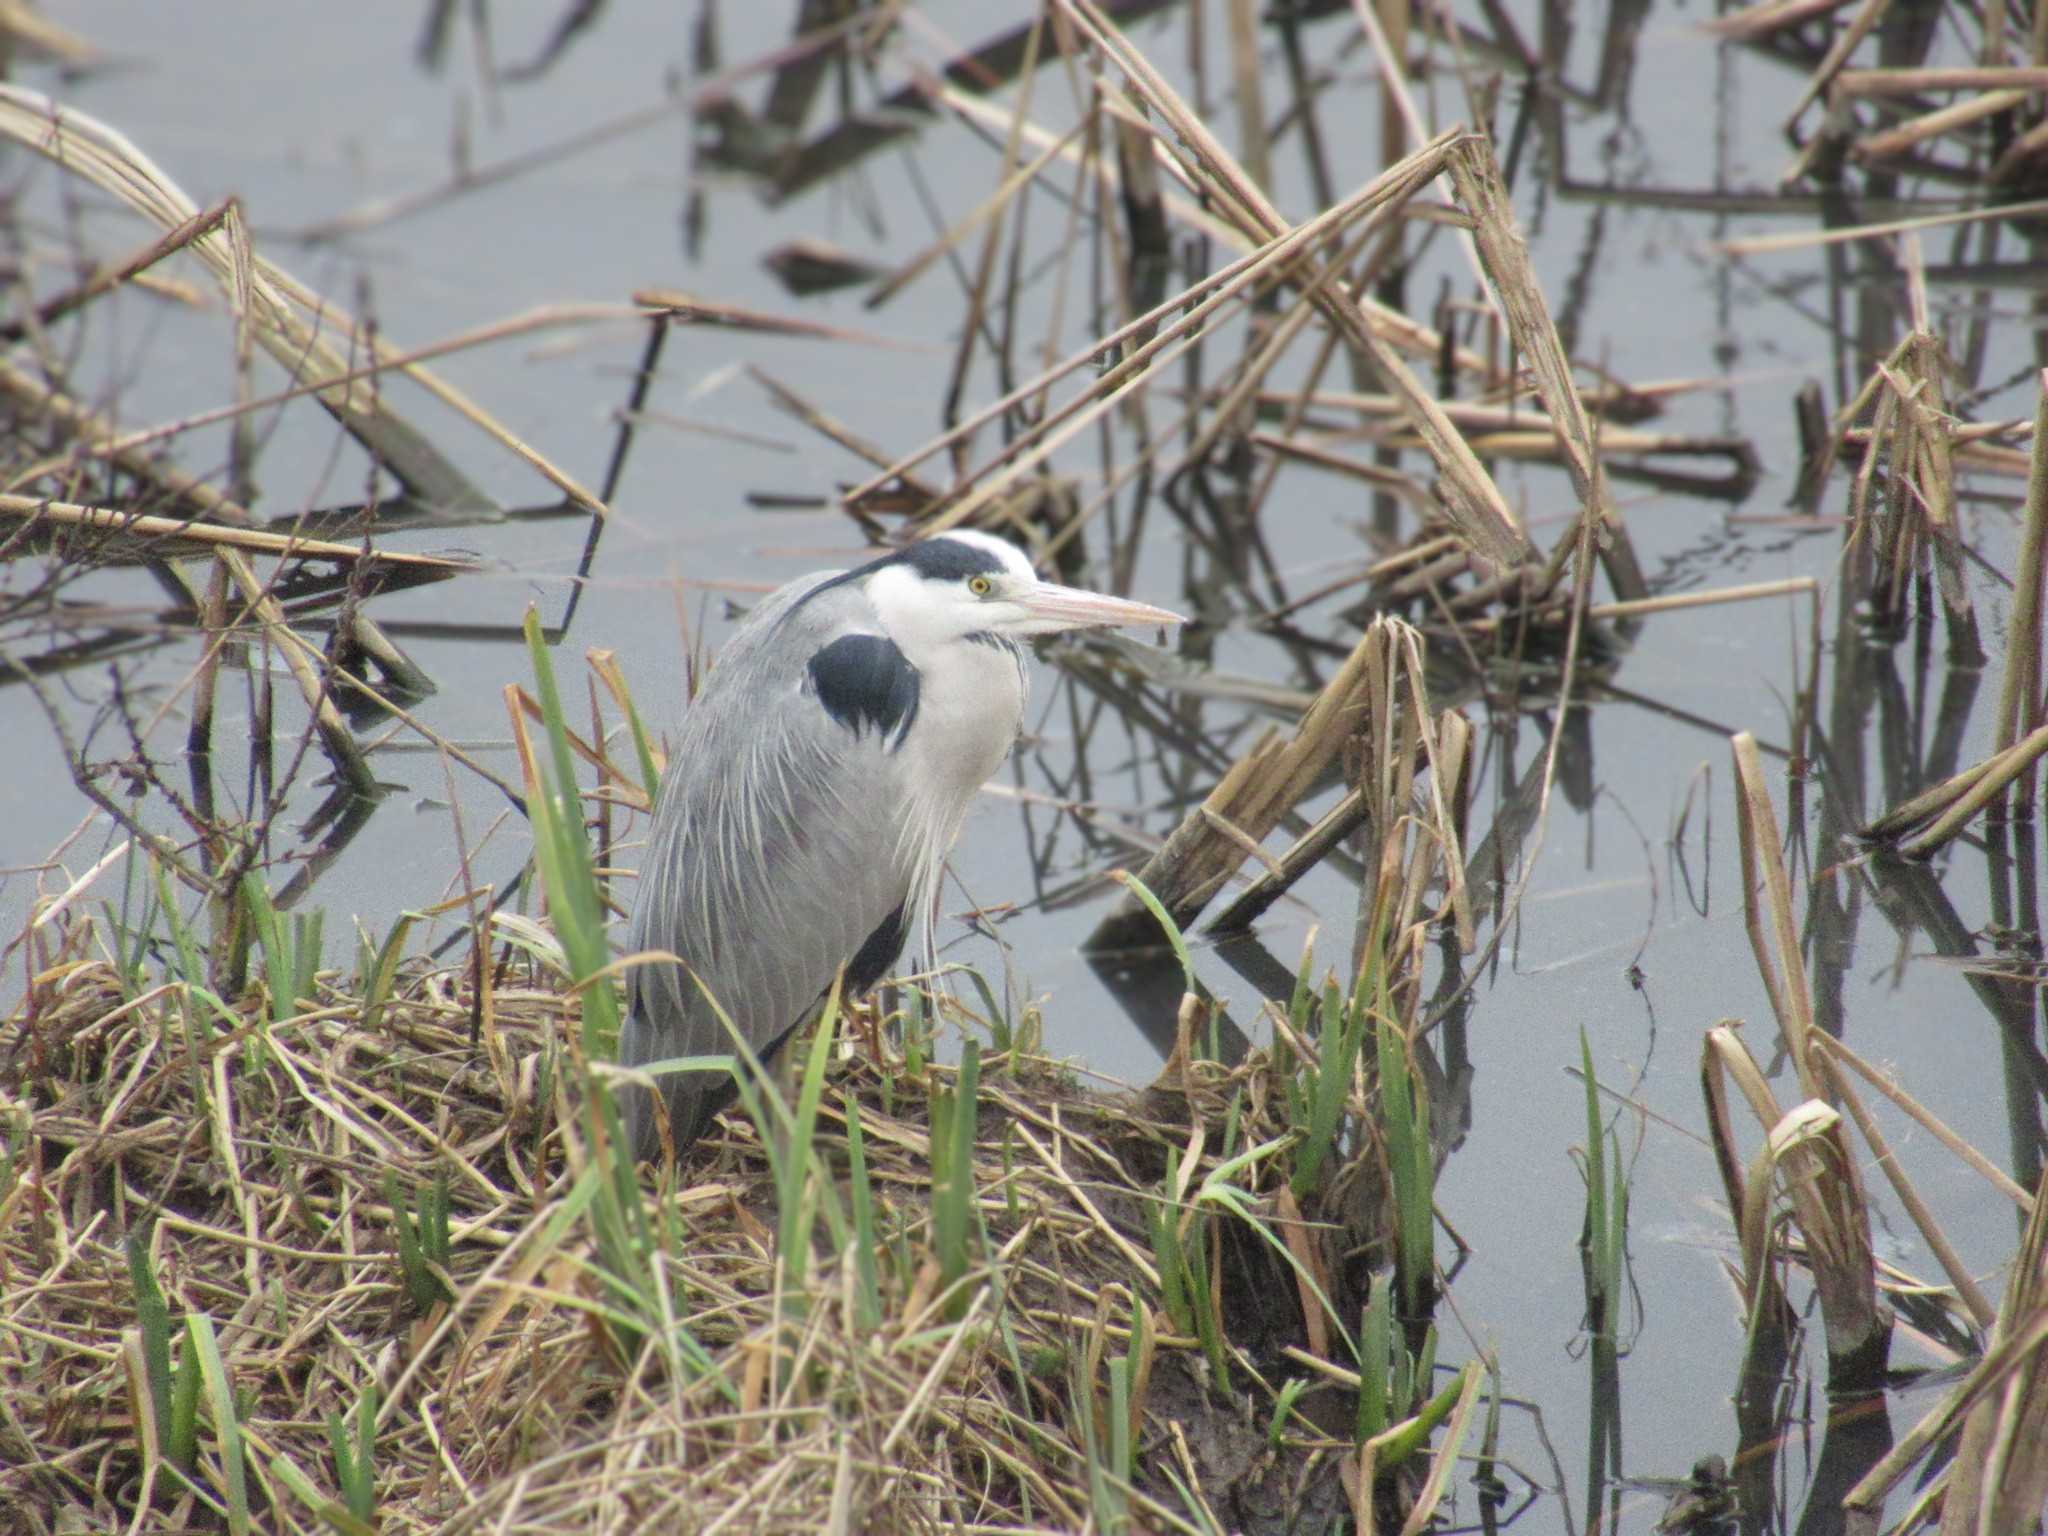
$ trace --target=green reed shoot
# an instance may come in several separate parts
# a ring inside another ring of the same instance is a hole
[[[1110,1444],[1109,1468],[1119,1487],[1129,1488],[1133,1472],[1133,1449],[1131,1400],[1132,1378],[1132,1361],[1126,1354],[1110,1357],[1106,1364],[1110,1387],[1110,1409],[1108,1417]]]
[[[166,1460],[174,1467],[189,1474],[196,1462],[199,1392],[201,1381],[196,1343],[188,1331],[179,1334],[179,1357],[177,1369],[173,1376],[170,1410],[165,1433],[161,1440]]]
[[[272,1455],[269,1465],[272,1476],[296,1497],[314,1511],[334,1536],[377,1536],[378,1527],[374,1513],[367,1517],[357,1515],[352,1508],[329,1497],[314,1485],[311,1479],[283,1451]]]
[[[152,883],[138,873],[144,861],[132,856],[124,860],[119,911],[108,901],[99,902],[102,919],[99,932],[111,944],[111,955],[124,1003],[140,995],[149,985],[148,959],[156,942],[159,911]]]
[[[1300,1134],[1290,1186],[1297,1199],[1306,1198],[1316,1187],[1325,1161],[1335,1148],[1353,1084],[1366,1013],[1356,992],[1348,1003],[1333,981],[1325,984],[1317,1007],[1314,993],[1302,984],[1306,977],[1299,978],[1290,1018],[1301,1038],[1306,1038],[1312,1010],[1319,1020],[1317,1061],[1286,1078],[1291,1121]]]
[[[608,684],[615,684],[611,690],[624,712],[635,753],[635,759],[640,773],[642,789],[651,804],[657,795],[661,776],[656,767],[649,737],[625,679],[614,662],[608,662],[598,670]]]
[[[1202,995],[1185,937],[1164,906],[1142,881],[1129,871],[1111,870],[1110,877],[1125,887],[1151,915],[1165,937],[1182,972],[1185,994]],[[1218,1007],[1212,1002],[1207,1011],[1206,1059],[1221,1061],[1218,1021]]]
[[[173,1462],[189,1468],[189,1458],[181,1463],[172,1449],[173,1407],[174,1397],[169,1309],[150,1258],[145,1233],[132,1227],[125,1241],[127,1262],[132,1282],[146,1378],[158,1444]]]
[[[315,1001],[317,972],[321,969],[323,912],[319,909],[287,915],[279,913],[260,877],[251,871],[242,878],[241,897],[263,961],[268,988],[270,1022],[279,1024],[297,1014],[301,1000]]]
[[[1410,1354],[1396,1315],[1393,1278],[1383,1272],[1374,1276],[1359,1335],[1359,1389],[1355,1429],[1358,1442],[1379,1439],[1378,1464],[1384,1473],[1425,1445],[1432,1431],[1455,1404],[1464,1383],[1463,1372],[1446,1392],[1424,1401],[1434,1372],[1436,1337],[1433,1325],[1425,1329],[1419,1357]]]
[[[1276,1394],[1267,1429],[1268,1446],[1276,1453],[1283,1448],[1287,1423],[1295,1411],[1295,1405],[1310,1384],[1304,1377],[1290,1377]]]
[[[1599,1092],[1586,1033],[1582,1026],[1580,1037],[1586,1120],[1586,1141],[1581,1170],[1586,1182],[1585,1215],[1580,1244],[1584,1268],[1589,1324],[1598,1338],[1614,1343],[1617,1337],[1625,1250],[1628,1197],[1627,1174],[1616,1134],[1602,1128]]]
[[[1423,1314],[1431,1302],[1434,1283],[1434,1167],[1428,1119],[1428,1089],[1411,1065],[1405,1036],[1383,1011],[1376,1026],[1381,1123],[1396,1209],[1395,1254],[1403,1306],[1412,1317]]]
[[[873,1193],[867,1168],[858,1101],[850,1094],[844,1099],[847,1125],[853,1257],[856,1267],[856,1308],[861,1327],[870,1333],[879,1328],[882,1320]]]
[[[195,937],[179,911],[164,863],[153,855],[151,861],[157,892],[158,906],[172,942],[172,971],[185,1039],[186,1066],[195,1108],[202,1116],[210,1113],[211,1081],[203,1065],[204,1049],[215,1038],[210,1016],[198,1006],[202,1000],[233,1025],[240,1024],[207,986],[207,975]]]
[[[1258,1163],[1284,1155],[1293,1149],[1296,1137],[1291,1132],[1235,1153],[1216,1165],[1203,1178],[1192,1199],[1196,1210],[1215,1207],[1229,1211],[1244,1228],[1261,1239],[1295,1274],[1300,1284],[1316,1299],[1348,1353],[1356,1359],[1358,1347],[1315,1274],[1308,1269],[1261,1212],[1264,1203],[1236,1181],[1239,1175],[1254,1168]]]
[[[1390,1471],[1426,1447],[1435,1430],[1452,1411],[1464,1389],[1468,1374],[1479,1369],[1477,1362],[1468,1362],[1445,1388],[1422,1403],[1414,1413],[1384,1434],[1379,1445],[1378,1465],[1384,1471]],[[1426,1389],[1429,1377],[1417,1371],[1414,1380],[1417,1392]]]
[[[245,1536],[250,1527],[243,1435],[239,1416],[210,1318],[195,1312],[186,1318],[186,1342],[190,1347],[182,1352],[181,1376],[189,1376],[197,1384],[202,1381],[220,1449],[223,1487],[230,1536]]]
[[[535,781],[527,785],[536,855],[555,928],[582,1002],[581,1042],[588,1060],[607,1060],[615,1057],[619,1021],[617,996],[610,983],[590,984],[610,961],[603,903],[594,873],[560,696],[542,637],[537,612],[527,610],[525,629],[550,762],[536,766]]]
[[[1107,1361],[1111,1395],[1109,1422],[1104,1425],[1095,1410],[1096,1394],[1093,1380],[1070,1379],[1070,1419],[1079,1427],[1093,1529],[1106,1535],[1130,1530],[1128,1445],[1127,1431],[1123,1431],[1123,1460],[1118,1459],[1119,1424],[1128,1424],[1128,1358],[1119,1356]],[[1103,1444],[1105,1433],[1111,1444]]]
[[[417,1315],[426,1316],[438,1305],[456,1299],[448,1278],[452,1256],[450,1225],[450,1183],[445,1169],[418,1189],[416,1216],[394,1173],[386,1172],[382,1186],[392,1213],[393,1231],[403,1283]]]
[[[1390,1404],[1401,1400],[1397,1391],[1390,1391],[1390,1379],[1395,1367],[1395,1353],[1398,1348],[1405,1359],[1405,1347],[1400,1344],[1394,1323],[1391,1285],[1387,1274],[1374,1274],[1360,1333],[1360,1386],[1356,1415],[1356,1437],[1362,1443],[1385,1431],[1391,1419]]]
[[[208,979],[195,938],[179,910],[164,863],[152,855],[151,861],[157,892],[157,902],[172,942],[175,978],[190,988],[204,988]]]
[[[709,1359],[685,1331],[662,1326],[670,1311],[657,1292],[664,1283],[655,1265],[654,1244],[616,1103],[601,1076],[586,1064],[615,1059],[619,1026],[618,998],[608,969],[611,959],[605,912],[578,794],[562,704],[536,612],[529,607],[523,624],[547,746],[545,765],[532,754],[517,707],[512,720],[520,742],[535,855],[557,934],[580,1000],[586,1134],[600,1174],[587,1210],[601,1274],[638,1323],[617,1340],[629,1355],[649,1333],[659,1339],[673,1369],[691,1368]]]
[[[30,1138],[32,1123],[27,1109],[18,1109],[5,1123],[4,1134],[0,1134],[0,1208],[4,1208],[19,1182],[21,1155]]]
[[[1228,1393],[1232,1379],[1228,1346],[1211,1264],[1211,1245],[1215,1234],[1212,1214],[1201,1207],[1185,1212],[1171,1198],[1179,1185],[1179,1151],[1169,1146],[1162,1197],[1147,1203],[1147,1220],[1156,1266],[1161,1278],[1162,1301],[1177,1332],[1195,1334],[1201,1345],[1217,1388]]]
[[[978,1042],[970,1038],[965,1043],[953,1087],[931,1095],[931,1144],[933,1172],[932,1218],[934,1247],[940,1265],[943,1287],[952,1288],[967,1274],[971,1237],[976,1229],[977,1193],[974,1158],[978,1127],[980,1052]],[[963,1291],[951,1303],[955,1316],[965,1308],[966,1297]]]
[[[1186,1262],[1179,1234],[1178,1213],[1170,1197],[1176,1181],[1178,1149],[1169,1146],[1167,1150],[1168,1168],[1166,1179],[1167,1196],[1147,1203],[1146,1218],[1155,1264],[1160,1276],[1162,1302],[1176,1330],[1183,1334],[1194,1333],[1196,1327],[1186,1275]]]
[[[358,959],[356,990],[361,1000],[361,1029],[372,1034],[377,1028],[392,991],[404,954],[405,944],[411,928],[421,914],[408,911],[400,914],[381,944],[373,944],[368,933],[359,931]]]
[[[378,1392],[374,1385],[367,1386],[348,1416],[331,1411],[326,1419],[336,1479],[347,1511],[359,1521],[374,1524],[376,1513],[374,1452]]]
[[[927,1061],[926,1054],[930,1039],[930,1021],[926,995],[919,986],[905,988],[903,996],[902,1029],[905,1071],[913,1080],[924,1076]],[[890,1104],[885,1095],[885,1108]]]
[[[817,1118],[840,1010],[839,992],[835,985],[815,1026],[794,1111],[784,1105],[770,1077],[734,1029],[735,1048],[746,1055],[735,1067],[735,1081],[768,1159],[778,1205],[778,1261],[785,1301],[800,1310],[821,1190],[829,1192],[815,1143]],[[829,1195],[828,1217],[837,1217],[837,1204]]]

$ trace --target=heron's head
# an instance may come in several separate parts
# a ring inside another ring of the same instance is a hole
[[[978,531],[966,530],[943,533],[909,546],[875,565],[863,585],[891,635],[900,642],[936,644],[980,634],[1026,637],[1090,627],[1176,625],[1186,622],[1179,614],[1142,603],[1042,581],[1021,551],[1002,539]]]

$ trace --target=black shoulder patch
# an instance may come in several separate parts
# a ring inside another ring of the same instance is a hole
[[[856,633],[845,635],[818,650],[809,661],[809,678],[825,713],[858,736],[871,727],[900,746],[916,716],[919,706],[920,676],[893,641],[881,635]]]

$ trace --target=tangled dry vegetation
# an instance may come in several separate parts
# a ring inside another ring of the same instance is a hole
[[[1233,1100],[1240,1146],[1284,1136],[1285,1104],[1264,1056],[1231,1070],[1181,1057],[1151,1091],[1110,1097],[1082,1093],[1052,1064],[1019,1049],[984,1058],[973,1139],[975,1261],[957,1284],[944,1281],[932,1232],[931,1095],[957,1089],[955,1069],[840,1061],[825,1084],[815,1148],[849,1194],[846,1104],[858,1102],[878,1252],[819,1237],[816,1263],[794,1291],[776,1264],[777,1191],[763,1147],[742,1121],[658,1206],[676,1319],[707,1363],[697,1375],[663,1369],[659,1349],[626,1350],[583,1224],[574,1006],[534,961],[514,965],[477,997],[468,968],[406,974],[380,1008],[329,977],[277,1020],[261,987],[223,1013],[175,982],[135,991],[107,960],[75,958],[45,969],[8,1039],[7,1160],[0,1172],[0,1405],[6,1449],[0,1494],[26,1531],[161,1529],[219,1520],[274,1530],[758,1530],[1081,1529],[1114,1516],[1154,1530],[1270,1529],[1346,1513],[1359,1487],[1344,1366],[1310,1356],[1314,1384],[1277,1414],[1269,1390],[1302,1370],[1284,1354],[1328,1334],[1287,1303],[1347,1263],[1334,1234],[1297,1225],[1288,1236],[1306,1269],[1239,1235],[1209,1248],[1237,1390],[1220,1390],[1197,1336],[1176,1332],[1152,1241],[1166,1168],[1177,1163],[1184,1193],[1215,1173]],[[192,1451],[161,1440],[149,1358],[168,1314],[172,1353],[197,1318],[219,1356],[175,1389],[200,1394]],[[1384,1515],[1414,1502],[1414,1478],[1383,1485]],[[352,1459],[369,1493],[352,1514],[346,1500]]]

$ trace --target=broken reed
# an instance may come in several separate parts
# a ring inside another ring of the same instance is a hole
[[[2048,562],[2048,371],[2036,377],[2037,395],[2024,516],[1992,755],[1892,808],[1863,828],[1864,835],[1893,845],[1904,858],[1928,857],[1949,843],[1982,812],[1995,804],[2015,820],[2033,819],[2038,760],[2048,749],[2048,725],[2043,722],[2043,565]]]
[[[1946,620],[1950,661],[1963,666],[1981,663],[1983,652],[1963,566],[1961,539],[1956,519],[1955,472],[1951,449],[1955,423],[1947,407],[1946,381],[1951,365],[1939,336],[1918,328],[1906,335],[1837,419],[1838,435],[1869,412],[1871,431],[1852,483],[1848,537],[1865,545],[1874,574],[1870,600],[1872,619],[1887,633],[1903,634],[1913,596],[1931,586],[1937,591]]]
[[[1782,1110],[1747,1049],[1727,1025],[1709,1031],[1703,1046],[1702,1078],[1714,1148],[1742,1246],[1745,1299],[1754,1328],[1782,1315],[1782,1299],[1774,1271],[1788,1228],[1771,1217],[1781,1189],[1803,1243],[1802,1256],[1819,1294],[1827,1336],[1831,1383],[1846,1389],[1873,1383],[1887,1358],[1893,1314],[1877,1296],[1868,1204],[1852,1148],[1833,1102],[1835,1085],[1814,1024],[1812,1003],[1781,838],[1753,736],[1743,733],[1732,739],[1745,915],[1753,955],[1805,1102]],[[1732,1080],[1768,1134],[1746,1173],[1735,1145],[1727,1084]]]

